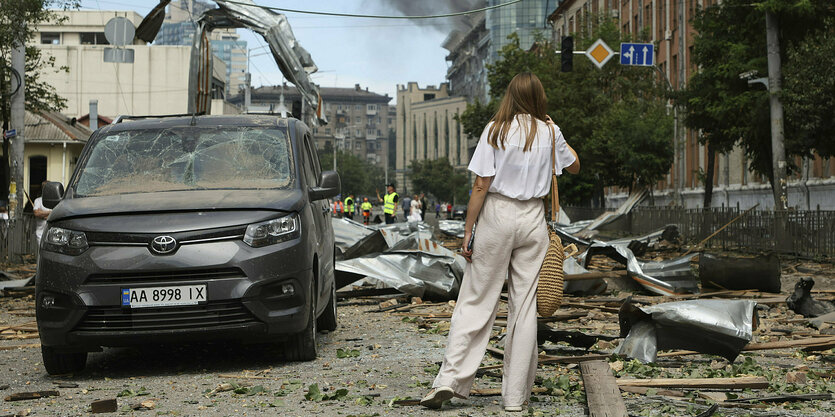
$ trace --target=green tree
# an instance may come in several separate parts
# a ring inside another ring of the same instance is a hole
[[[468,199],[468,180],[466,174],[460,170],[456,170],[447,158],[441,158],[434,160],[417,160],[412,162],[409,167],[410,172],[409,175],[413,188],[416,193],[423,193],[430,194],[442,201],[454,202],[458,204],[466,203]]]
[[[337,171],[340,177],[343,197],[351,193],[358,195],[375,196],[376,191],[382,189],[385,185],[385,174],[383,168],[377,166],[367,162],[349,152],[337,151]],[[323,170],[333,170],[333,153],[326,151],[319,153],[320,164]]]
[[[11,97],[9,91],[14,83],[11,68],[11,56],[13,48],[17,45],[24,45],[34,36],[36,24],[48,21],[59,22],[63,21],[51,8],[77,8],[81,3],[77,0],[1,0],[0,5],[0,121],[3,130],[9,129]],[[66,107],[66,100],[57,94],[54,87],[40,80],[40,76],[44,71],[56,70],[54,57],[43,57],[40,50],[34,47],[25,47],[25,74],[20,74],[25,80],[25,108],[32,111],[54,110],[59,111]],[[8,160],[10,141],[4,137],[2,145],[3,155],[0,159],[0,169],[4,175],[0,189],[8,189],[8,180],[10,176]],[[66,71],[66,67],[56,69]]]
[[[708,145],[709,158],[705,181],[707,207],[713,178],[713,158],[716,152],[728,152],[738,143],[751,163],[752,171],[765,176],[773,183],[769,104],[767,91],[760,86],[750,86],[741,74],[754,70],[759,77],[767,75],[767,60],[765,10],[774,12],[780,22],[781,49],[812,60],[817,41],[803,52],[803,45],[809,35],[826,27],[835,11],[828,0],[768,0],[753,4],[748,0],[728,0],[698,11],[693,22],[697,34],[694,41],[693,62],[701,69],[688,80],[687,88],[678,95],[677,100],[686,109],[684,121],[687,126],[700,131],[700,142]],[[809,92],[813,85],[799,78],[821,71],[821,75],[831,71],[821,63],[805,74],[796,63],[785,65],[783,75],[786,80],[785,93],[788,98],[786,105],[785,141],[787,156],[807,155],[814,149],[820,149],[823,144],[810,139],[813,130],[802,130],[814,128],[807,124],[803,106],[810,106],[831,118],[835,110],[825,93]],[[787,61],[783,52],[783,63]]]
[[[813,33],[789,51],[784,69],[787,74],[784,93],[785,114],[787,125],[792,128],[792,132],[802,144],[801,152],[811,156],[809,151],[814,150],[823,158],[835,157],[835,102],[835,74],[832,70],[835,66],[835,35],[832,31],[833,21],[831,18],[827,24],[830,29],[821,30]]]
[[[580,157],[582,169],[579,175],[565,175],[560,178],[560,197],[565,203],[584,203],[594,199],[602,200],[604,185],[618,185],[628,187],[635,185],[648,187],[668,173],[672,160],[672,121],[664,104],[664,85],[656,73],[648,69],[625,67],[610,63],[600,70],[584,57],[575,57],[573,73],[560,72],[559,55],[553,53],[554,46],[542,38],[532,50],[521,50],[518,39],[511,34],[511,42],[500,51],[500,60],[488,67],[488,80],[493,97],[488,105],[472,104],[462,115],[462,121],[468,134],[478,136],[495,111],[498,102],[513,76],[523,71],[529,71],[537,75],[542,82],[549,101],[549,113]],[[575,50],[587,49],[599,36],[609,45],[617,45],[623,40],[616,25],[609,19],[593,17],[592,31],[575,35]]]

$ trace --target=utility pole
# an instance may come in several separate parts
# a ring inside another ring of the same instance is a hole
[[[682,192],[686,184],[685,180],[687,173],[685,149],[686,137],[686,131],[680,120],[676,120],[675,132],[677,141],[678,166],[677,167],[678,174],[676,179],[679,191],[678,200],[675,204],[685,208],[684,198]],[[685,55],[686,28],[684,0],[679,0],[678,23],[677,28],[679,37],[678,46],[678,76],[677,78],[678,90],[682,90],[685,85],[686,74]]]
[[[21,44],[12,49],[11,58],[12,69],[16,71],[20,76],[20,85],[16,94],[11,97],[11,106],[10,110],[11,128],[16,130],[16,135],[12,140],[12,149],[10,161],[12,176],[12,185],[10,185],[10,210],[14,220],[22,218],[23,207],[24,147],[25,93],[25,46]]]
[[[767,46],[768,68],[768,86],[771,122],[773,177],[773,191],[776,210],[787,210],[788,206],[787,195],[786,158],[784,140],[784,129],[783,108],[779,96],[781,89],[781,61],[779,39],[779,24],[776,17],[772,12],[766,11]]]

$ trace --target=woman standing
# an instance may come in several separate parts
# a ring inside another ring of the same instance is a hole
[[[421,212],[421,205],[420,200],[417,195],[414,195],[411,201],[411,210],[410,214],[407,219],[407,221],[412,222],[418,222],[422,221]]]
[[[443,363],[430,392],[421,401],[421,405],[430,408],[440,408],[444,402],[454,397],[467,398],[489,340],[503,284],[507,277],[509,298],[502,387],[502,398],[506,411],[521,411],[531,392],[537,366],[537,352],[536,289],[539,270],[548,247],[548,235],[542,198],[550,192],[552,163],[558,176],[564,169],[571,173],[579,173],[579,159],[546,112],[546,98],[540,79],[531,73],[520,73],[511,80],[497,112],[483,132],[468,168],[477,175],[469,201],[462,254],[468,261],[451,322],[451,327]],[[472,247],[468,247],[477,220],[478,226]]]

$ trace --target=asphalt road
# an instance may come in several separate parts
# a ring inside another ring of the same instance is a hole
[[[236,416],[248,415],[321,416],[422,415],[487,415],[504,414],[497,397],[474,397],[469,400],[456,400],[439,413],[416,406],[389,406],[392,399],[419,398],[427,392],[443,354],[446,336],[418,332],[416,324],[404,322],[398,317],[372,312],[378,306],[349,301],[339,306],[340,326],[335,332],[319,335],[320,357],[314,361],[288,363],[281,361],[275,348],[267,345],[243,345],[234,343],[176,346],[145,346],[141,348],[111,348],[89,356],[86,370],[79,374],[56,377],[46,375],[38,347],[0,351],[0,386],[9,385],[0,395],[4,397],[13,393],[47,390],[59,390],[60,396],[0,404],[0,415],[25,414],[47,416],[68,416],[89,415],[90,404],[96,400],[117,399],[118,414],[195,416],[200,415]],[[0,327],[31,322],[34,318],[20,314],[32,301],[16,300],[13,305],[6,301],[0,302]],[[312,384],[316,384],[323,395],[337,397],[305,399]],[[37,339],[0,341],[0,347],[36,343]],[[237,390],[207,393],[224,383],[236,384]],[[564,406],[540,403],[547,416],[555,413]],[[131,405],[151,401],[154,409],[133,411]],[[572,414],[583,415],[577,406]]]

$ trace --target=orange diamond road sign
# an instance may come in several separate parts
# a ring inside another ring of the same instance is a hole
[[[601,39],[599,39],[592,44],[590,48],[586,50],[585,54],[598,68],[602,68],[615,54],[611,48]]]

